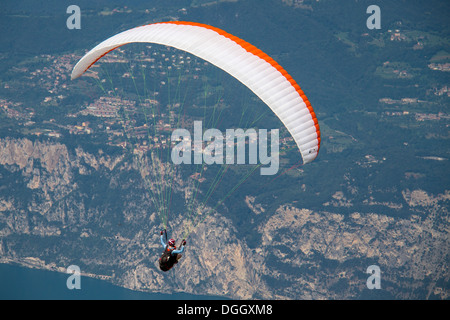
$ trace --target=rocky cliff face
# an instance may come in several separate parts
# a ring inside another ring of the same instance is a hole
[[[421,190],[402,190],[404,203],[376,203],[376,207],[409,206],[413,213],[407,217],[385,216],[376,209],[371,213],[353,212],[349,214],[340,213],[340,208],[351,209],[354,203],[339,193],[333,195],[319,212],[293,204],[282,205],[276,212],[270,212],[251,195],[243,199],[253,215],[264,216],[254,231],[261,239],[261,246],[250,248],[231,220],[217,212],[208,216],[188,241],[188,248],[175,272],[161,273],[156,263],[161,251],[158,232],[161,227],[158,216],[149,206],[149,200],[140,177],[149,173],[135,174],[135,163],[124,155],[112,157],[99,151],[95,154],[84,151],[81,147],[71,150],[59,143],[6,138],[0,140],[0,262],[17,262],[28,266],[63,271],[71,264],[79,265],[84,274],[102,278],[130,289],[166,292],[180,291],[198,294],[218,295],[240,299],[340,299],[368,297],[374,293],[366,288],[366,268],[373,264],[380,266],[382,286],[385,296],[396,298],[449,298],[448,280],[449,217],[447,209],[450,193],[433,195]],[[177,191],[187,195],[187,184],[177,180]],[[173,230],[182,230],[180,219],[175,216]]]
[[[79,265],[84,273],[103,278],[132,289],[170,292],[175,290],[206,294],[251,298],[258,292],[264,293],[263,286],[254,286],[261,281],[254,271],[255,264],[245,243],[237,239],[230,221],[218,215],[211,215],[190,241],[190,249],[186,254],[175,276],[161,273],[157,265],[160,252],[159,236],[160,222],[155,212],[147,211],[148,202],[141,182],[120,176],[132,170],[137,166],[124,160],[124,155],[113,158],[100,152],[94,155],[77,148],[71,151],[63,144],[17,139],[2,139],[0,143],[0,163],[2,184],[0,196],[0,211],[1,261],[6,262],[14,261],[26,265],[63,271],[70,263]],[[100,194],[118,190],[122,193],[122,201],[118,207],[112,207],[107,199],[99,200]],[[127,193],[136,182],[141,195],[133,196]],[[107,190],[95,190],[95,185],[87,186],[91,183],[104,186]],[[205,243],[212,243],[207,251],[201,250]],[[143,171],[142,175],[152,174]]]
[[[448,235],[448,218],[445,227],[436,225],[436,212],[428,216],[414,215],[408,219],[394,218],[375,213],[363,215],[356,212],[348,216],[329,212],[313,212],[307,209],[300,209],[290,206],[282,207],[266,224],[260,226],[260,230],[263,235],[263,253],[266,257],[273,254],[288,267],[292,270],[299,270],[296,274],[278,274],[292,283],[291,289],[303,298],[342,298],[341,293],[348,297],[354,296],[365,289],[366,283],[362,280],[367,267],[372,264],[378,265],[382,271],[383,288],[391,291],[394,297],[407,299],[412,297],[410,293],[428,282],[428,295],[446,292],[442,296],[448,298],[448,291],[443,287],[435,287],[437,279],[449,279],[444,256],[448,257],[449,240]],[[343,290],[338,294],[330,292],[330,287]],[[317,264],[317,256],[321,257],[322,264]],[[331,262],[336,268],[326,267]],[[269,274],[275,274],[270,269]]]

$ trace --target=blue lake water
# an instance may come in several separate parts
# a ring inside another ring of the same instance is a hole
[[[170,294],[150,293],[139,292],[116,286],[106,281],[81,276],[81,289],[75,289],[69,290],[66,284],[69,274],[49,271],[26,268],[21,266],[6,264],[0,264],[0,300],[100,300],[165,300],[169,299],[174,300],[218,300],[222,299],[221,297],[207,296],[203,296],[181,293]]]

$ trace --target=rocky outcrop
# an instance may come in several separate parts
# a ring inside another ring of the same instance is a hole
[[[230,218],[212,210],[189,236],[187,250],[174,272],[163,273],[159,271],[157,261],[162,250],[159,243],[160,217],[153,208],[147,191],[157,192],[158,175],[151,170],[142,170],[136,161],[151,161],[135,157],[127,157],[123,154],[112,157],[100,150],[95,154],[87,152],[80,147],[70,150],[63,144],[46,141],[7,138],[0,141],[0,262],[16,262],[26,266],[60,271],[72,264],[79,265],[84,275],[97,277],[134,290],[158,292],[186,292],[196,294],[222,296],[238,299],[342,299],[361,297],[366,291],[367,267],[373,264],[380,266],[383,291],[391,297],[409,299],[435,297],[447,300],[450,296],[448,289],[449,223],[448,207],[449,193],[434,195],[422,190],[400,190],[404,202],[377,201],[370,193],[362,205],[378,210],[358,212],[352,193],[337,191],[324,203],[321,210],[304,209],[296,203],[282,205],[274,212],[270,212],[255,196],[247,195],[243,199],[255,224],[254,235],[262,240],[257,248],[250,248]],[[173,171],[174,198],[184,202],[192,194],[191,185]],[[186,231],[185,217],[174,215],[171,227],[175,237],[181,239]],[[379,208],[399,210],[405,207],[411,208],[411,214],[403,216],[384,215]],[[163,170],[174,170],[157,164]],[[161,186],[168,183],[160,180]]]
[[[445,299],[449,297],[450,292],[441,285],[436,285],[438,278],[442,284],[449,282],[449,275],[446,269],[446,261],[449,255],[450,241],[448,234],[449,219],[447,213],[441,225],[436,224],[442,217],[442,211],[446,209],[444,203],[435,200],[446,196],[424,197],[423,191],[412,192],[419,196],[420,200],[412,197],[423,206],[434,205],[433,210],[427,210],[426,214],[416,214],[403,218],[395,218],[376,213],[363,214],[355,212],[348,216],[331,212],[315,212],[290,206],[280,207],[275,214],[264,224],[260,226],[263,242],[263,252],[264,260],[273,259],[273,255],[293,270],[299,270],[298,274],[285,275],[266,269],[268,275],[277,278],[281,276],[290,281],[293,285],[289,290],[279,290],[279,295],[284,295],[292,290],[296,291],[299,298],[330,298],[330,287],[339,282],[346,284],[337,297],[350,297],[365,289],[365,282],[360,280],[369,264],[377,264],[382,270],[385,289],[397,293],[397,297],[408,299],[413,296],[403,293],[404,289],[414,290],[429,282],[427,298],[433,293]],[[332,270],[322,269],[323,265],[331,263],[335,266]],[[308,271],[305,275],[303,266],[310,266]],[[311,278],[310,273],[316,273],[316,277]],[[318,276],[323,280],[318,282]]]
[[[258,263],[245,243],[237,237],[231,222],[217,214],[209,216],[189,240],[190,244],[184,258],[178,266],[176,276],[159,272],[157,262],[160,252],[158,231],[161,227],[158,215],[154,212],[148,213],[148,201],[145,190],[147,186],[141,181],[122,181],[119,175],[142,166],[124,161],[124,155],[112,158],[100,151],[96,154],[87,153],[80,147],[70,151],[64,144],[8,138],[0,141],[0,167],[5,169],[4,177],[12,188],[26,188],[27,196],[22,198],[6,191],[0,194],[1,227],[0,234],[3,243],[0,261],[22,263],[23,265],[60,271],[64,269],[64,264],[79,264],[85,274],[94,275],[135,290],[166,291],[180,291],[250,299],[255,296],[270,297],[264,283],[255,271]],[[138,195],[122,191],[123,200],[118,207],[110,207],[107,201],[100,201],[98,206],[92,204],[93,200],[104,195],[106,190],[86,189],[86,183],[83,179],[106,186],[112,191],[134,187],[140,191]],[[184,196],[191,193],[181,180],[175,188]],[[151,180],[155,174],[148,170],[142,170],[140,177]],[[112,215],[116,215],[115,222],[110,222]],[[133,161],[143,161],[135,157]],[[205,249],[204,243],[210,243]]]

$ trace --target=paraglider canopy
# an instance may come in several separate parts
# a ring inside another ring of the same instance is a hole
[[[205,60],[222,69],[241,82],[257,95],[260,99],[266,103],[282,122],[292,136],[300,151],[304,163],[309,163],[317,157],[320,147],[320,131],[316,115],[309,101],[295,80],[274,60],[255,46],[222,30],[208,25],[190,22],[178,21],[172,21],[146,25],[127,30],[104,41],[92,49],[77,63],[72,72],[71,78],[74,79],[79,77],[97,61],[109,52],[123,45],[136,42],[152,43],[170,46],[188,52]]]

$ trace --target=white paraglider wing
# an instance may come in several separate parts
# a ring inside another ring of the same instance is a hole
[[[222,69],[241,82],[257,95],[261,100],[265,102],[283,123],[294,139],[300,151],[304,163],[308,163],[316,159],[320,146],[320,131],[317,119],[309,101],[299,86],[282,67],[266,54],[254,46],[220,29],[207,25],[189,22],[174,21],[151,24],[131,29],[118,34],[104,41],[92,49],[77,63],[72,72],[72,79],[79,77],[97,61],[109,52],[125,44],[139,42],[160,44],[176,48],[190,53],[201,58]]]

